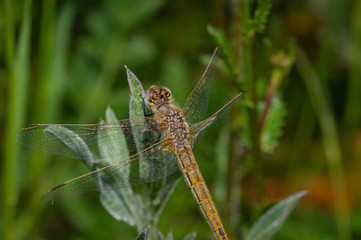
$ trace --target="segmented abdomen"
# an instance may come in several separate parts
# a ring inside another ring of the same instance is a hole
[[[228,240],[227,236],[225,232],[219,216],[210,194],[196,162],[191,148],[189,144],[185,139],[174,144],[174,149],[177,156],[177,159],[187,183],[191,190],[204,215],[214,232],[218,239],[223,240]]]

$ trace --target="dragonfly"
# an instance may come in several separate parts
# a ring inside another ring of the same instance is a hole
[[[242,96],[242,91],[209,118],[203,119],[207,108],[214,73],[221,46],[217,46],[203,75],[190,94],[182,109],[176,105],[170,90],[166,87],[151,86],[145,95],[140,96],[144,102],[144,117],[139,117],[111,122],[102,122],[95,124],[36,124],[25,127],[18,132],[15,138],[17,142],[27,147],[47,153],[82,159],[86,161],[104,161],[115,157],[124,156],[124,149],[110,147],[105,151],[99,146],[109,146],[113,141],[126,142],[128,152],[125,158],[65,182],[49,190],[41,199],[48,200],[67,198],[89,191],[103,191],[161,180],[165,176],[173,173],[179,169],[182,173],[205,218],[208,222],[217,239],[227,240],[228,238],[210,193],[200,171],[192,150],[198,140],[209,126],[227,111]],[[166,152],[166,161],[161,161],[164,157]]]

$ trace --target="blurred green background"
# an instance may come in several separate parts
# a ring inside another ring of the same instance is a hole
[[[222,118],[208,129],[195,148],[195,155],[231,239],[242,239],[243,235],[269,205],[297,191],[308,190],[309,194],[303,199],[274,239],[361,239],[361,197],[360,193],[361,149],[361,1],[273,1],[270,11],[262,23],[265,27],[255,28],[248,20],[257,18],[260,5],[269,1],[185,1],[145,0],[64,1],[1,0],[0,7],[0,115],[1,186],[0,231],[1,239],[135,239],[137,233],[135,229],[112,218],[101,206],[96,193],[51,203],[40,201],[40,197],[53,186],[87,172],[86,167],[78,160],[56,157],[25,149],[14,141],[15,134],[21,127],[35,123],[95,123],[103,119],[107,105],[111,106],[119,119],[128,118],[129,92],[124,65],[128,66],[138,77],[146,88],[153,84],[169,87],[180,106],[202,75],[210,55],[218,43],[222,43],[224,49],[220,66],[212,90],[208,112],[208,116],[242,90],[247,90],[245,96]],[[160,218],[159,229],[165,234],[172,230],[176,239],[181,239],[191,231],[198,231],[198,239],[211,239],[212,233],[183,179],[170,198]],[[267,105],[271,104],[261,135],[257,129]],[[266,5],[262,13],[269,11]]]

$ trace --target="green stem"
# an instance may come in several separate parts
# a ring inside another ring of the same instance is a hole
[[[258,123],[259,123],[257,108],[258,102],[256,90],[256,79],[253,74],[252,53],[252,47],[253,39],[251,38],[248,39],[244,38],[243,41],[245,69],[245,77],[248,95],[248,101],[251,103],[252,107],[248,108],[248,118],[250,126],[252,143],[252,147],[251,151],[252,153],[252,158],[254,161],[254,165],[253,172],[256,184],[256,199],[259,201],[263,199],[264,188],[263,185],[262,169],[260,145],[260,135]]]
[[[11,1],[6,1],[7,16],[6,14],[7,22],[6,28],[7,30],[7,37],[6,42],[7,46],[6,51],[6,62],[9,70],[8,77],[8,106],[6,110],[6,118],[5,147],[3,181],[4,195],[3,234],[3,239],[14,239],[15,231],[14,225],[15,209],[17,201],[17,197],[15,181],[15,167],[18,156],[18,145],[14,142],[14,137],[24,118],[25,98],[29,75],[29,65],[31,25],[31,0],[27,0],[24,4],[23,18],[19,38],[16,57],[14,59],[14,30]]]
[[[322,137],[323,149],[325,153],[325,157],[327,161],[330,178],[333,190],[333,197],[335,206],[336,222],[339,239],[351,240],[350,219],[346,196],[347,196],[346,192],[340,148],[338,141],[337,128],[334,118],[329,107],[324,93],[322,89],[321,82],[311,65],[307,57],[301,48],[297,48],[297,67],[304,80],[312,102],[321,129]]]
[[[361,74],[361,58],[359,53],[361,52],[361,20],[360,16],[361,12],[361,1],[355,1],[352,9],[351,16],[351,45],[350,43],[351,49],[350,53],[354,53],[350,57],[349,72],[350,72],[349,76],[348,87],[346,96],[345,109],[343,116],[343,124],[345,128],[350,131],[354,131],[358,128],[361,121],[361,113],[359,104],[361,101],[361,80],[360,82]]]
[[[3,230],[2,228],[3,235],[3,239],[12,239],[14,234],[14,214],[16,197],[14,176],[15,168],[15,146],[12,138],[15,131],[15,105],[16,85],[13,65],[14,63],[14,27],[12,7],[12,0],[8,0],[4,2],[5,6],[6,22],[6,62],[8,70],[8,107],[6,111],[6,122],[7,126],[5,134],[5,150],[3,166]]]

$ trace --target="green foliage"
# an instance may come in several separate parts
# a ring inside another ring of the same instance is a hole
[[[145,199],[144,199],[146,210],[143,217],[147,220],[146,224],[151,226],[150,233],[153,238],[157,232],[157,225],[161,214],[164,208],[166,203],[180,179],[180,175],[176,174],[172,174],[168,176],[164,176],[163,180],[159,183],[150,183],[146,188]],[[129,108],[129,114],[132,119],[136,119],[140,117],[144,117],[144,102],[142,98],[145,94],[143,87],[141,83],[138,79],[135,74],[131,72],[127,67],[127,73],[128,81],[131,92],[131,96]],[[143,149],[142,142],[142,136],[138,135],[138,133],[133,134],[134,140],[137,145],[138,151]]]
[[[214,27],[211,25],[207,25],[207,29],[208,33],[213,39],[216,43],[221,45],[222,47],[221,55],[224,62],[224,72],[232,79],[233,79],[240,89],[243,89],[244,87],[241,83],[239,75],[236,70],[232,62],[231,55],[231,51],[227,38],[225,34],[221,29]]]
[[[148,227],[144,228],[141,232],[140,231],[136,239],[137,240],[147,240],[148,238]]]
[[[143,202],[141,196],[137,194],[129,187],[114,189],[109,191],[105,191],[100,193],[100,200],[105,209],[117,220],[127,222],[131,226],[135,226],[137,230],[142,229],[147,224],[144,217],[145,207]],[[105,156],[110,156],[105,152],[112,152],[112,148],[121,149],[123,154],[120,155],[115,158],[111,158],[108,165],[119,161],[125,159],[130,156],[127,147],[127,143],[124,134],[122,138],[117,137],[112,139],[111,144],[103,145],[99,145],[100,152]],[[110,107],[108,107],[106,113],[106,122],[116,122],[117,119],[114,113]],[[101,138],[105,137],[112,138],[112,136],[102,136],[98,136]]]
[[[100,200],[105,209],[117,220],[127,222],[130,226],[134,226],[138,231],[145,226],[151,226],[149,232],[153,239],[157,231],[157,223],[166,203],[180,179],[178,174],[172,174],[168,176],[164,176],[164,180],[159,183],[151,183],[146,186],[147,192],[142,196],[134,192],[131,187],[115,188],[100,193]],[[71,137],[74,133],[69,130],[61,128],[55,128],[51,130],[53,135],[55,136],[69,148],[81,159],[83,159],[87,166],[92,170],[96,170],[106,166],[120,161],[129,157],[129,154],[126,137],[123,135],[115,137],[106,131],[100,131],[98,137],[100,139],[109,138],[109,141],[100,141],[98,144],[101,159],[109,159],[108,162],[100,161],[95,158],[90,151],[83,150],[89,148],[80,136],[76,137]],[[127,68],[128,80],[132,94],[130,104],[130,116],[135,118],[143,116],[143,105],[141,95],[144,95],[144,91],[140,82],[134,74]],[[115,123],[118,121],[112,109],[108,107],[106,113],[106,121]],[[142,140],[142,136],[138,135],[134,135],[134,140],[137,144],[139,152],[145,147],[141,145]],[[111,152],[119,152],[120,154],[113,157],[109,157]],[[90,154],[84,156],[83,153]]]
[[[148,238],[148,227],[139,232],[139,233],[136,239],[137,240],[147,240],[152,238]],[[158,232],[158,238],[161,240],[174,240],[173,233],[171,232],[168,233],[165,239],[163,235],[161,232]],[[195,232],[191,232],[193,233],[190,233],[186,236],[185,236],[183,240],[195,240],[197,234]]]
[[[171,232],[169,232],[166,237],[165,240],[174,240],[173,233]]]
[[[5,240],[30,239],[134,239],[138,231],[149,225],[142,236],[161,237],[160,228],[169,238],[180,239],[187,235],[194,240],[196,231],[199,239],[210,239],[211,233],[185,184],[180,184],[171,196],[174,185],[150,184],[144,187],[126,188],[100,193],[102,208],[96,195],[88,195],[66,201],[57,201],[52,205],[39,201],[40,196],[51,187],[81,174],[83,163],[66,159],[60,159],[24,150],[14,142],[14,136],[21,127],[34,123],[97,123],[102,112],[106,113],[105,121],[128,118],[129,94],[125,79],[125,71],[133,81],[131,89],[138,91],[131,102],[135,110],[129,114],[143,116],[142,101],[138,94],[143,92],[131,70],[122,68],[125,63],[141,77],[144,86],[153,84],[169,86],[178,103],[182,103],[201,74],[199,56],[208,54],[219,42],[223,47],[209,106],[213,111],[238,92],[246,90],[242,100],[237,102],[227,117],[223,118],[210,128],[194,149],[196,157],[226,229],[232,239],[242,238],[251,222],[247,216],[254,216],[259,206],[272,197],[311,187],[309,203],[290,216],[285,225],[275,237],[279,239],[357,239],[360,235],[359,189],[357,185],[360,114],[360,26],[361,5],[359,1],[336,1],[313,4],[302,0],[285,3],[271,0],[215,2],[211,5],[202,2],[122,0],[88,1],[39,1],[23,0],[17,1],[5,0],[0,3],[0,106],[1,177],[0,238]],[[128,155],[124,143],[112,141],[111,145],[99,147],[103,155],[119,146]],[[118,160],[91,162],[89,154],[86,164],[91,170]],[[322,189],[329,198],[318,199],[311,189]],[[79,142],[67,142],[73,149],[87,147]],[[270,178],[280,184],[268,185]],[[216,44],[206,35],[205,25],[209,34]],[[70,132],[57,132],[64,136]],[[275,225],[271,219],[267,226]],[[138,141],[140,151],[143,143]]]
[[[71,78],[76,80],[71,97],[80,101],[85,97],[88,99],[86,105],[81,108],[80,117],[85,121],[97,117],[99,113],[105,105],[109,103],[108,97],[111,93],[111,86],[117,83],[120,66],[126,64],[129,66],[138,66],[150,61],[154,56],[156,47],[153,39],[148,36],[144,31],[134,31],[134,28],[138,28],[159,11],[161,7],[165,4],[165,0],[158,0],[149,2],[145,2],[141,0],[131,1],[118,0],[114,1],[107,0],[102,2],[95,8],[91,8],[89,13],[85,17],[86,23],[83,29],[88,33],[87,37],[79,39],[79,45],[76,49],[73,60],[74,69],[71,73]],[[89,81],[93,82],[93,85],[83,84]],[[78,104],[74,101],[73,105]],[[94,64],[97,66],[95,69]]]
[[[195,240],[197,235],[197,233],[195,232],[191,232],[193,233],[190,233],[184,237],[184,240]]]
[[[30,73],[31,34],[32,26],[31,27],[32,11],[32,1],[24,1],[24,6],[21,12],[21,27],[19,33],[19,37],[16,41],[14,36],[15,30],[12,1],[9,0],[2,3],[8,7],[3,12],[6,20],[4,24],[6,27],[6,34],[1,35],[6,37],[0,43],[6,43],[5,51],[2,51],[3,58],[7,68],[7,91],[1,95],[6,96],[0,102],[7,103],[6,107],[1,103],[2,115],[6,122],[6,126],[4,136],[2,136],[4,145],[3,150],[4,154],[2,160],[3,165],[2,194],[3,192],[2,207],[3,211],[1,215],[3,216],[2,223],[3,227],[2,231],[3,235],[3,239],[13,239],[15,234],[15,222],[16,205],[18,192],[18,188],[15,177],[17,161],[20,159],[19,146],[15,145],[14,138],[16,131],[20,128],[25,116],[27,89],[29,85]],[[5,82],[5,78],[1,82]],[[3,110],[6,108],[6,112]]]
[[[284,223],[299,200],[307,194],[304,190],[291,196],[279,202],[272,207],[262,216],[257,221],[250,230],[245,239],[246,240],[267,240],[271,238],[280,228]]]
[[[273,98],[271,106],[267,117],[265,121],[260,141],[261,141],[261,150],[268,153],[272,153],[277,146],[278,146],[279,140],[283,133],[283,129],[285,124],[285,118],[287,115],[287,111],[286,106],[283,99],[280,94],[276,94]],[[261,113],[264,108],[260,103]]]
[[[271,0],[260,0],[258,1],[257,2],[257,7],[254,13],[254,15],[252,19],[247,19],[244,25],[244,31],[243,29],[244,34],[248,37],[253,36],[256,32],[260,32],[264,30],[266,27],[267,22],[269,14],[270,14],[271,6],[272,8]]]

